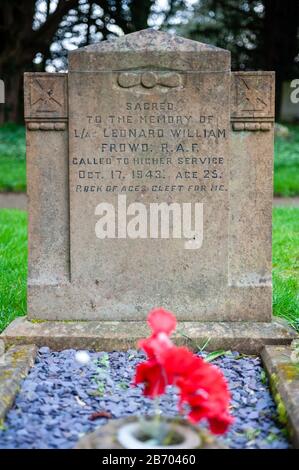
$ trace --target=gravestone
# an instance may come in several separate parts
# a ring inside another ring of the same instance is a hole
[[[250,324],[270,325],[272,315],[271,253],[274,96],[274,72],[231,72],[229,51],[152,30],[146,30],[72,51],[69,55],[69,73],[25,73],[25,116],[27,128],[27,164],[29,207],[29,251],[28,320],[77,320],[99,322],[115,321],[120,329],[125,323],[144,321],[150,308],[160,305],[173,311],[180,320],[197,325],[207,325],[207,332],[213,335],[218,326],[239,325],[250,338]],[[263,334],[271,342],[276,335],[288,341],[290,336],[281,330]]]

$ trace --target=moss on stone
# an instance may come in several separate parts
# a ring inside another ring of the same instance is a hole
[[[26,360],[28,357],[28,351],[25,349],[21,348],[21,349],[14,351],[11,354],[10,359],[13,367],[16,368],[19,362],[26,361]]]
[[[279,370],[283,373],[284,377],[290,382],[294,380],[298,380],[299,378],[299,364],[289,363],[283,363],[285,364],[280,364],[277,366]]]
[[[1,402],[6,406],[4,407],[8,407],[11,404],[13,400],[12,398],[12,394],[5,394],[7,395],[2,395],[1,400]]]
[[[270,388],[272,392],[273,397],[277,407],[278,420],[283,426],[287,426],[288,424],[288,416],[287,411],[281,396],[278,390],[279,379],[277,375],[278,374],[272,373],[269,380],[270,384]]]
[[[11,378],[12,374],[12,370],[4,370],[0,372],[0,382],[5,380],[9,378]]]

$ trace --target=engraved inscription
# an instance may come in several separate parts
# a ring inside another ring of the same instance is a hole
[[[76,152],[70,162],[77,176],[74,191],[79,193],[98,192],[122,193],[129,192],[181,192],[198,192],[202,193],[227,191],[227,185],[223,182],[225,162],[224,156],[217,153],[218,144],[227,140],[227,129],[219,127],[217,116],[210,114],[201,114],[195,118],[192,114],[186,114],[178,110],[175,101],[151,101],[141,100],[137,102],[128,100],[118,114],[98,114],[85,116],[81,127],[76,127],[72,130],[73,136],[78,142],[78,148],[82,148],[83,143],[94,142],[94,151],[84,154]]]

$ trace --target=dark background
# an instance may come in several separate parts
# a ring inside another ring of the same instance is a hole
[[[277,117],[279,117],[283,81],[299,77],[299,0],[293,0],[97,0],[0,0],[0,79],[4,80],[6,88],[6,104],[0,107],[0,122],[23,122],[23,71],[53,71],[66,70],[67,66],[66,58],[68,50],[119,35],[151,27],[171,32],[196,40],[229,49],[232,53],[233,70],[276,70],[276,99]]]

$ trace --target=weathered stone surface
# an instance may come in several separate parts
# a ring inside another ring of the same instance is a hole
[[[55,350],[61,350],[70,348],[111,351],[116,350],[126,350],[136,346],[138,340],[148,335],[149,331],[145,322],[128,322],[108,321],[100,322],[90,321],[86,322],[56,321],[31,322],[24,318],[18,318],[12,322],[0,336],[5,341],[6,345],[33,343],[40,347],[47,346]],[[258,354],[265,344],[290,344],[297,335],[295,331],[277,322],[268,323],[244,322],[182,322],[173,337],[176,343],[181,345],[185,344],[194,349],[199,348],[210,338],[206,348],[208,350],[224,349],[229,350],[235,350],[250,354]]]
[[[292,348],[289,346],[268,346],[263,349],[261,356],[269,375],[273,395],[278,407],[278,414],[283,424],[287,424],[290,432],[291,439],[295,448],[299,448],[299,362],[295,363],[291,361]]]
[[[66,74],[60,73],[25,73],[24,106],[24,114],[27,122],[37,122],[41,123],[50,121],[48,120],[61,121],[66,120],[68,115],[68,103],[66,98],[67,94],[67,85]]]
[[[271,72],[230,73],[230,52],[218,48],[151,30],[147,30],[86,47],[69,53],[69,74],[25,74],[25,111],[27,130],[29,213],[29,257],[28,312],[30,318],[52,320],[133,321],[145,319],[149,308],[159,304],[174,311],[180,320],[209,322],[220,321],[271,321],[271,239],[274,76]],[[117,211],[122,204],[134,211],[127,215],[127,223],[143,206],[149,216],[151,204],[164,204],[164,209],[179,210],[180,224],[183,205],[190,202],[194,216],[195,206],[203,210],[203,230],[199,227],[191,239],[179,229],[181,237],[173,236],[174,221],[170,218],[170,234],[163,238],[159,227],[157,238],[153,238],[148,224],[142,236],[135,217],[135,238],[130,238],[117,213],[115,234],[102,240],[96,236],[96,228],[103,215],[101,203],[110,204]],[[140,205],[133,210],[130,203]]]
[[[5,342],[4,341],[0,339],[0,365],[3,365],[4,363],[5,346]]]
[[[144,68],[150,69],[155,67],[162,70],[170,69],[187,72],[191,70],[196,71],[230,71],[230,52],[226,50],[210,45],[188,40],[181,37],[174,36],[164,32],[147,29],[118,38],[83,47],[72,52],[69,57],[69,69],[73,71],[84,71],[88,72],[101,71],[122,70]]]
[[[130,417],[121,419],[112,420],[107,424],[98,428],[94,432],[84,435],[73,449],[124,449],[119,442],[117,438],[117,434],[121,426],[132,422],[136,422],[136,417]],[[191,427],[199,434],[202,444],[199,449],[223,449],[227,448],[223,444],[218,442],[216,438],[206,430],[196,428],[195,426],[191,426],[186,420],[180,420],[178,424],[185,426]]]
[[[33,365],[37,351],[36,345],[23,345],[21,346],[11,346],[4,355],[0,357],[0,422],[4,419],[5,415],[12,405],[17,394],[21,383],[28,373],[28,372]]]
[[[44,286],[61,284],[69,281],[69,215],[68,192],[68,161],[67,106],[67,74],[31,73],[26,73],[24,80],[25,106],[25,118],[27,126],[27,158],[27,185],[29,220],[29,234],[28,241],[29,249],[28,272],[28,308],[30,312],[35,309],[31,304],[31,286],[40,285]],[[47,301],[43,294],[43,300]]]
[[[273,176],[273,151],[274,131],[273,127],[274,113],[274,72],[233,72],[231,83],[231,115],[232,125],[230,166],[231,172],[229,197],[230,215],[230,223],[229,242],[230,248],[229,271],[229,283],[231,287],[232,311],[238,311],[238,305],[243,302],[243,318],[249,319],[252,312],[259,311],[261,320],[270,320],[272,312],[272,222]]]
[[[85,309],[86,317],[93,318],[93,311],[102,319],[141,319],[153,305],[162,304],[172,309],[182,319],[210,319],[217,310],[219,316],[225,316],[221,294],[227,282],[228,247],[222,236],[228,229],[228,137],[230,118],[229,96],[230,90],[229,56],[227,52],[153,31],[146,31],[131,35],[112,44],[105,43],[70,54],[69,83],[70,212],[71,278],[74,283],[85,283],[84,290],[88,289],[91,301],[82,303],[73,309]],[[99,219],[98,204],[103,201],[119,209],[119,194],[126,198],[126,206],[132,203],[143,204],[149,214],[151,203],[170,205],[175,202],[179,206],[188,201],[193,205],[199,200],[204,203],[205,210],[204,243],[202,249],[186,249],[184,239],[163,239],[150,237],[150,227],[145,228],[145,237],[134,239],[118,234],[121,238],[98,239],[95,235],[95,225]],[[186,164],[184,159],[192,155],[214,155],[218,163],[204,167]],[[211,173],[211,168],[219,173],[224,191],[214,191],[213,178],[204,178],[204,172]],[[182,69],[170,57],[178,59],[180,50],[185,61]],[[193,180],[182,176],[188,168],[198,175]],[[208,188],[200,196],[194,185],[200,183]],[[79,166],[80,158],[87,162],[89,157],[91,163]],[[99,158],[110,163],[99,165]],[[83,132],[91,137],[81,138]],[[120,65],[116,59],[124,57]],[[86,192],[83,187],[96,190]],[[146,157],[151,164],[144,163]]]

